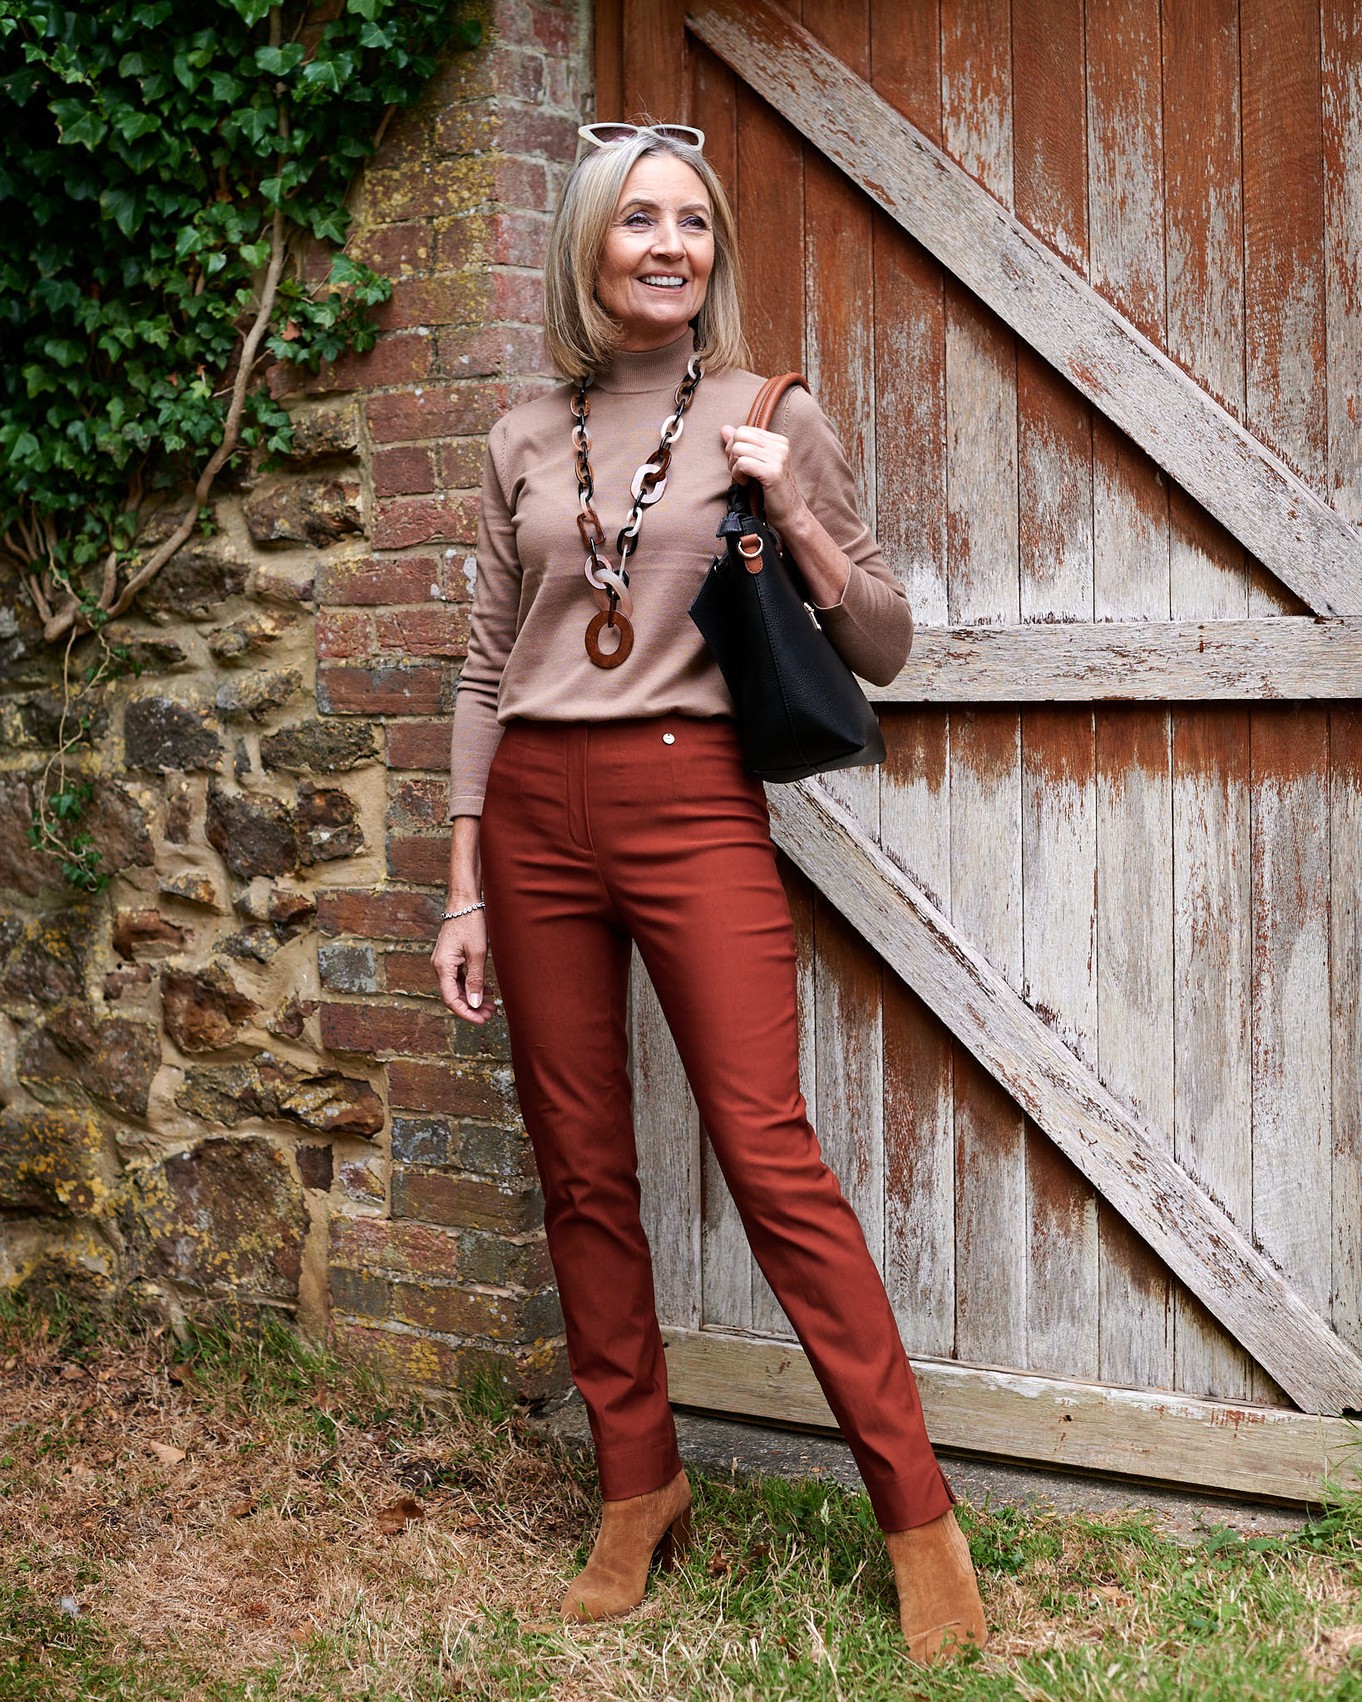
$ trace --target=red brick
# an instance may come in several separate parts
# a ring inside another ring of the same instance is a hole
[[[411,604],[429,599],[432,586],[439,584],[441,568],[438,556],[412,554],[388,559],[380,558],[358,562],[342,560],[326,561],[319,564],[316,585],[317,601],[322,604],[353,605]]]
[[[370,465],[374,494],[380,498],[400,494],[420,494],[433,492],[436,488],[434,458],[430,448],[410,445],[382,448],[374,452]]]
[[[489,293],[486,273],[479,268],[446,273],[439,276],[413,277],[396,283],[391,299],[376,314],[377,322],[386,329],[407,329],[455,324],[470,325],[481,323],[488,317],[487,304]]]
[[[418,170],[431,156],[429,118],[419,106],[414,112],[410,109],[396,113],[384,133],[382,145],[378,158],[384,170]]]
[[[540,272],[532,269],[494,268],[488,273],[488,293],[487,320],[538,326],[543,320],[543,280]]]
[[[443,885],[447,881],[450,855],[448,838],[390,837],[387,846],[387,870],[390,878],[418,884]]]
[[[432,346],[430,337],[419,332],[400,331],[386,335],[381,335],[369,353],[344,355],[333,363],[323,363],[319,382],[325,390],[372,389],[417,383],[428,375],[432,362]]]
[[[376,549],[392,549],[435,542],[471,544],[476,534],[477,518],[477,500],[469,497],[455,498],[433,496],[387,497],[375,502],[370,537]]]
[[[448,788],[444,777],[411,776],[390,782],[385,824],[389,831],[404,834],[432,832],[447,829]]]
[[[542,155],[552,160],[571,162],[576,154],[578,119],[566,114],[546,111],[540,106],[516,106],[504,104],[500,107],[497,131],[497,146],[506,155]]]
[[[434,666],[412,666],[388,665],[369,668],[350,666],[325,667],[318,671],[317,692],[319,707],[327,714],[426,715],[439,713],[445,708],[444,671]]]
[[[530,210],[504,209],[495,216],[492,225],[492,251],[490,257],[493,263],[540,268],[544,263],[551,220],[550,215]]]
[[[455,1277],[459,1270],[459,1239],[454,1233],[408,1221],[393,1221],[386,1218],[334,1216],[329,1221],[329,1255],[333,1264],[413,1274]],[[538,1264],[526,1261],[526,1269],[538,1271]]]
[[[549,169],[540,161],[509,157],[497,159],[491,196],[496,203],[521,209],[550,212],[554,204],[554,191]]]
[[[392,1288],[392,1317],[420,1328],[448,1335],[482,1337],[508,1342],[520,1342],[535,1333],[524,1328],[525,1300],[520,1297],[461,1289],[453,1286],[424,1283],[393,1283]]]
[[[519,1115],[509,1071],[494,1069],[490,1071],[466,1066],[418,1062],[394,1061],[389,1068],[390,1101],[393,1106],[409,1110],[423,1110],[476,1118],[484,1121],[515,1120]],[[442,896],[436,914],[444,907]]]
[[[533,102],[540,101],[544,92],[544,62],[539,52],[526,52],[506,43],[499,18],[497,31],[503,37],[495,46],[472,55],[455,56],[437,79],[441,107],[435,128],[435,147],[438,152],[452,152],[461,147],[458,104],[480,93]]]
[[[446,272],[490,264],[542,267],[551,219],[548,213],[511,208],[500,208],[490,214],[480,213],[443,221],[435,227],[435,262],[428,270]]]
[[[372,654],[375,648],[375,637],[373,617],[367,614],[340,609],[330,608],[319,610],[316,623],[316,655],[323,659],[341,658]]]
[[[318,892],[317,924],[321,933],[329,935],[355,935],[363,938],[434,942],[445,901],[425,893],[402,891],[375,891],[359,889],[323,889]]]
[[[361,1003],[356,1001],[322,1001],[320,1008],[320,1031],[323,1046],[329,1050],[372,1053],[398,1053],[408,1056],[445,1057],[450,1049],[450,1019],[412,1008]]]
[[[428,161],[408,170],[371,169],[366,173],[364,190],[366,214],[376,222],[383,223],[456,215],[484,205],[491,197],[500,169],[490,154],[480,157],[447,158]]]
[[[385,1378],[401,1383],[427,1387],[454,1388],[459,1387],[461,1377],[471,1378],[472,1368],[466,1367],[463,1353],[449,1344],[413,1331],[388,1330],[335,1317],[330,1324],[331,1339],[337,1353],[367,1367]]]
[[[542,392],[543,384],[531,380],[515,382],[474,380],[368,397],[365,402],[366,415],[374,440],[379,443],[436,441],[451,436],[486,433],[503,413],[520,401]]]
[[[535,8],[534,21],[534,38],[550,53],[557,56],[566,56],[574,44],[574,19],[568,14],[555,8],[540,6]]]
[[[388,1317],[390,1297],[389,1283],[382,1277],[367,1271],[344,1268],[336,1268],[329,1273],[330,1302],[333,1309],[371,1319],[382,1319]]]
[[[581,106],[583,93],[580,75],[576,65],[571,58],[565,59],[550,58],[545,61],[545,105],[561,110],[575,111]]]
[[[496,324],[475,327],[447,326],[436,331],[436,363],[440,373],[453,379],[546,372],[548,361],[542,329],[537,325]]]
[[[460,1274],[465,1282],[493,1286],[537,1290],[553,1284],[554,1275],[545,1240],[540,1234],[522,1241],[475,1231],[466,1231],[459,1236]]]
[[[421,997],[438,997],[438,980],[428,952],[412,951],[385,951],[384,956],[387,988],[392,992]]]
[[[447,490],[479,490],[486,451],[485,440],[479,437],[463,437],[447,440],[438,446],[440,485]],[[466,592],[466,583],[461,572],[458,577]]]
[[[410,656],[458,657],[467,651],[469,611],[467,605],[437,605],[384,611],[375,616],[380,652],[394,651]]]
[[[386,729],[386,760],[390,768],[400,770],[428,770],[448,772],[450,763],[450,728],[447,721],[392,722]]]
[[[350,246],[355,257],[387,276],[398,278],[410,273],[423,273],[432,270],[437,246],[436,234],[430,223],[424,220],[412,220],[360,229]]]
[[[535,1191],[524,1186],[502,1189],[489,1182],[447,1175],[441,1172],[400,1169],[394,1173],[392,1188],[393,1217],[414,1218],[422,1222],[461,1227],[502,1230],[513,1234],[533,1228],[543,1209]]]

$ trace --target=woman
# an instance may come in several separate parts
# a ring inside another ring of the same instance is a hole
[[[786,899],[775,868],[763,787],[741,767],[731,697],[687,610],[709,566],[730,483],[756,479],[837,649],[862,676],[887,683],[911,645],[911,611],[858,512],[848,463],[825,416],[804,390],[785,401],[779,434],[742,425],[762,380],[744,368],[732,215],[697,131],[680,126],[584,126],[589,148],[569,175],[550,235],[545,285],[547,349],[568,385],[513,409],[491,430],[485,467],[470,641],[452,728],[450,901],[433,956],[445,1004],[465,1022],[485,1023],[484,971],[489,935],[508,1020],[518,1095],[543,1184],[546,1235],[562,1301],[570,1367],[590,1417],[603,1502],[598,1540],[562,1603],[565,1618],[598,1619],[638,1604],[655,1550],[665,1562],[690,1538],[690,1489],[677,1450],[639,1199],[627,1069],[626,998],[631,939],[637,943],[675,1037],[703,1120],[760,1265],[799,1336],[861,1470],[893,1561],[903,1632],[916,1659],[986,1635],[970,1555],[924,1429],[919,1398],[887,1298],[856,1218],[822,1159],[798,1088],[794,942]]]

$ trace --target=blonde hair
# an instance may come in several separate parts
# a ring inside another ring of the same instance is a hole
[[[550,230],[545,268],[545,341],[554,368],[566,379],[577,382],[605,367],[618,345],[622,328],[596,300],[596,283],[608,230],[629,173],[641,158],[670,153],[697,173],[709,195],[714,241],[714,262],[705,299],[695,321],[696,355],[711,369],[742,365],[748,357],[741,324],[740,279],[733,214],[717,173],[698,148],[645,130],[626,140],[587,151],[574,165],[564,185]]]

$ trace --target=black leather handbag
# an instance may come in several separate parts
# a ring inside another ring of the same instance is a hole
[[[818,623],[797,568],[784,554],[777,534],[766,524],[760,485],[732,485],[718,535],[727,546],[715,559],[688,611],[713,653],[734,701],[745,767],[767,782],[791,782],[822,771],[883,762],[886,752],[877,716],[852,673]],[[768,379],[749,411],[747,425],[766,430],[784,393],[796,385],[808,386],[801,374],[791,373]]]

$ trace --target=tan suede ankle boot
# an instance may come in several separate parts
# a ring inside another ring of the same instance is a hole
[[[642,1600],[651,1559],[657,1551],[662,1569],[666,1571],[689,1546],[691,1538],[691,1491],[685,1470],[660,1489],[627,1499],[603,1501],[600,1530],[586,1567],[575,1577],[562,1600],[561,1615],[564,1620],[597,1620],[629,1611]]]
[[[886,1534],[886,1542],[893,1565],[899,1600],[901,1628],[912,1658],[927,1665],[942,1656],[957,1652],[967,1642],[985,1646],[987,1633],[976,1577],[965,1537],[951,1508],[926,1525]]]

